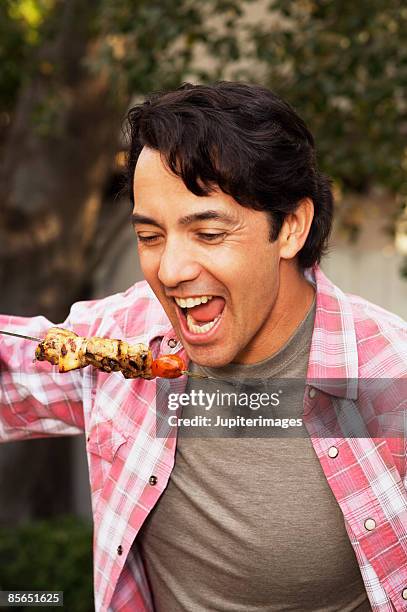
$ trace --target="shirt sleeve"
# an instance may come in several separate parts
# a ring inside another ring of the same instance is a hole
[[[83,385],[83,368],[65,373],[58,373],[58,366],[52,366],[49,362],[35,361],[35,351],[37,344],[33,341],[0,334],[0,442],[63,435],[74,435],[84,432],[84,419],[82,399]],[[0,329],[40,338],[44,338],[49,328],[55,325],[41,315],[32,318],[6,315],[0,315]],[[66,320],[57,326],[73,331],[79,335],[87,335],[88,326],[79,320],[75,321],[75,303]]]

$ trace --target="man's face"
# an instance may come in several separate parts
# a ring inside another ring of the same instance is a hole
[[[197,364],[218,367],[234,362],[250,363],[264,357],[264,350],[273,331],[270,327],[270,316],[279,290],[279,243],[269,241],[269,223],[267,214],[241,206],[231,197],[219,191],[207,197],[198,197],[188,191],[181,179],[171,174],[162,163],[159,153],[145,147],[140,154],[134,175],[135,223],[140,261],[145,278],[157,296],[190,358]]]

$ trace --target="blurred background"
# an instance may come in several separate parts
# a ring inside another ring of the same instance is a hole
[[[407,308],[407,5],[401,0],[362,0],[358,2],[295,0],[1,0],[0,11],[0,312],[28,316],[42,314],[55,324],[63,322],[73,301],[102,297],[123,290],[141,278],[129,216],[131,209],[122,179],[127,143],[123,120],[128,108],[152,90],[174,88],[183,81],[210,82],[219,79],[242,80],[267,85],[290,102],[305,120],[317,140],[320,167],[335,180],[336,220],[330,251],[322,267],[343,290],[358,294],[406,318]],[[91,517],[86,457],[82,437],[11,443],[0,447],[0,588],[64,588],[70,610],[92,610],[91,571]]]

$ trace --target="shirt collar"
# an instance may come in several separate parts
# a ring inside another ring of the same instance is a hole
[[[323,274],[319,266],[315,266],[305,271],[306,278],[313,283],[316,289],[316,311],[308,365],[307,378],[308,384],[324,392],[338,397],[356,400],[358,395],[358,354],[354,322],[351,305],[347,296]],[[155,346],[155,354],[182,352],[187,360],[187,355],[173,328],[167,318],[168,323],[158,325],[150,337],[150,345]]]
[[[306,270],[306,277],[316,286],[316,311],[307,374],[307,380],[309,384],[331,395],[354,400],[358,397],[358,353],[354,321],[350,299],[324,275],[319,266],[315,265],[312,269]]]

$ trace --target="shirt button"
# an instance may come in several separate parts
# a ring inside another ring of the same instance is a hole
[[[155,475],[151,475],[149,479],[149,484],[153,486],[157,483],[158,480],[156,476]]]
[[[123,551],[122,545],[119,545],[117,548],[117,553],[118,555],[122,555]]]
[[[402,598],[405,600],[407,600],[407,588],[404,588],[402,592]]]
[[[369,518],[369,519],[366,520],[364,524],[365,528],[370,531],[371,530],[372,530],[376,527],[376,523],[374,519]]]
[[[328,451],[328,454],[330,458],[335,458],[339,454],[339,450],[335,446],[331,446]]]
[[[173,348],[177,345],[177,341],[175,339],[171,338],[170,338],[167,343],[171,348]]]
[[[308,394],[310,399],[311,399],[315,398],[316,394],[317,394],[316,389],[311,387],[309,390]]]

